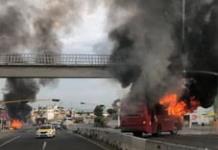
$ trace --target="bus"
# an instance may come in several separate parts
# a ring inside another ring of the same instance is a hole
[[[147,134],[158,135],[162,132],[169,132],[172,134],[177,134],[178,130],[182,129],[182,118],[168,115],[168,114],[163,105],[157,104],[152,107],[148,106],[146,102],[142,101],[123,101],[121,104],[121,109],[120,118],[121,122],[120,126],[122,132],[132,132],[134,136],[142,136],[143,133]]]

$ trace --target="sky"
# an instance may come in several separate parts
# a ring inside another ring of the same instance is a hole
[[[90,11],[88,10],[84,10],[83,16],[80,21],[78,25],[74,27],[72,32],[66,35],[66,33],[60,33],[60,37],[63,44],[63,53],[83,53],[87,54],[98,53],[110,54],[111,52],[112,47],[112,43],[109,41],[105,26],[107,25],[106,14],[107,16],[107,10],[102,6],[98,6],[96,10],[90,13]]]
[[[48,99],[48,100],[31,103],[31,106],[35,107],[45,105],[51,105],[56,104],[67,107],[71,107],[77,110],[91,110],[98,104],[105,104],[108,108],[112,104],[114,100],[124,97],[128,92],[128,88],[123,90],[119,83],[112,79],[57,79],[57,84],[49,86],[40,88],[40,91],[37,95],[37,99]],[[106,19],[107,11],[103,6],[99,6],[96,10],[92,11],[92,13],[88,12],[88,10],[84,10],[84,14],[80,21],[80,23],[74,28],[72,32],[68,33],[63,32],[59,33],[59,37],[63,45],[63,53],[91,54],[95,53],[100,54],[110,54],[112,49],[113,45],[109,40],[107,36],[108,35],[105,29],[106,23]],[[1,98],[3,98],[4,89],[5,83],[5,79],[0,79],[0,91],[2,88],[3,94],[1,91],[0,94]],[[62,100],[58,103],[55,103],[50,100],[54,98]],[[85,102],[85,105],[81,105],[80,102]]]
[[[57,87],[51,87],[47,86],[47,87],[41,89],[37,97],[37,99],[49,99],[56,98],[61,100],[59,104],[63,105],[66,107],[72,107],[78,110],[83,109],[81,110],[88,109],[93,109],[94,106],[98,104],[102,104],[108,107],[110,107],[113,101],[117,99],[125,96],[128,91],[127,89],[125,90],[121,88],[120,84],[111,79],[61,79],[57,85]],[[41,102],[39,103],[35,103],[34,106],[38,106],[42,104],[46,105],[48,102],[39,101]],[[85,103],[85,105],[80,105],[81,101]],[[51,104],[52,104],[51,100],[49,103]]]

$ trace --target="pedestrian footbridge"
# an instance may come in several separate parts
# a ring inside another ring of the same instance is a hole
[[[110,66],[115,63],[119,62],[119,60],[111,62],[110,55],[105,55],[83,54],[0,54],[0,77],[3,78],[14,77],[37,78],[111,78],[112,76],[109,71]]]

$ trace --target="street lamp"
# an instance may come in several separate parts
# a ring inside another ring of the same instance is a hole
[[[117,102],[114,103],[115,108],[116,106],[117,112],[117,126],[120,127],[120,113],[121,115],[120,109],[121,105],[121,101],[119,99],[115,101]]]
[[[83,102],[80,102],[81,105],[85,105],[87,103]]]
[[[11,100],[3,101],[5,100],[0,100],[0,105],[5,104],[17,103],[26,102],[31,102],[44,101],[51,101],[48,99],[18,99],[16,100]]]
[[[183,73],[185,74],[189,73],[198,74],[210,75],[214,76],[218,76],[218,72],[211,71],[201,70],[184,70]]]
[[[98,105],[100,104],[94,103],[90,103],[84,102],[80,102],[81,105],[95,105],[93,106]]]
[[[60,99],[52,99],[53,102],[60,102]]]

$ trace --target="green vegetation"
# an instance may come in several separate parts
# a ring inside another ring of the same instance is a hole
[[[98,127],[105,127],[105,123],[106,121],[103,115],[103,114],[105,107],[104,105],[97,105],[94,110],[94,113],[96,117],[94,120],[95,126]]]

